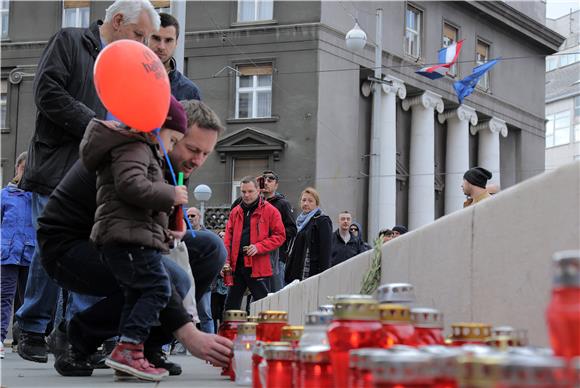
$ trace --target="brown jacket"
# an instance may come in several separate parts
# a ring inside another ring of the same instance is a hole
[[[94,119],[89,123],[80,145],[80,158],[89,171],[97,171],[97,207],[94,224],[90,239],[99,246],[107,244],[129,244],[150,247],[167,253],[170,239],[168,231],[168,214],[172,209],[175,193],[174,186],[165,183],[162,168],[163,160],[156,145],[149,139],[147,134],[122,128],[109,129],[98,120]]]

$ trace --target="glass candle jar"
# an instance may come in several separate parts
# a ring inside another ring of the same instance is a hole
[[[449,347],[442,345],[425,345],[418,347],[420,351],[428,354],[432,357],[433,375],[433,388],[457,388],[458,386],[456,375],[457,375],[457,357],[461,356],[463,353],[459,347]]]
[[[266,388],[289,388],[294,387],[294,372],[295,350],[288,344],[286,345],[269,345],[264,348],[264,357],[267,363],[266,374]]]
[[[293,348],[297,348],[304,331],[304,326],[298,325],[291,326],[290,325],[282,327],[281,337],[281,341],[285,342],[289,342]]]
[[[477,388],[494,387],[498,387],[500,376],[501,378],[501,365],[506,357],[506,353],[498,351],[489,347],[481,345],[465,345],[460,348],[462,353],[457,359],[457,382],[460,387],[472,387]]]
[[[450,337],[450,346],[460,346],[468,344],[474,344],[485,345],[487,340],[491,335],[491,326],[487,324],[470,322],[471,323],[455,323],[451,325],[452,329],[452,333]]]
[[[339,388],[349,380],[349,351],[353,349],[372,347],[385,347],[387,342],[386,335],[379,320],[378,302],[368,295],[342,295],[335,298],[334,318],[328,329],[328,337],[331,350],[331,360],[333,371],[334,385]]]
[[[218,335],[222,336],[229,339],[229,340],[234,341],[236,337],[237,333],[237,326],[241,323],[246,321],[247,317],[246,311],[240,310],[228,310],[224,312],[223,322],[220,326],[218,330]],[[235,374],[233,369],[231,366],[231,358],[228,367],[223,367],[221,375],[224,376],[229,376],[232,381],[235,379]]]
[[[281,340],[282,328],[287,325],[288,315],[286,311],[282,311],[266,310],[268,311],[263,311],[258,314],[258,324],[256,334],[257,341],[272,342]]]
[[[251,322],[258,323],[258,316],[248,316],[247,318],[247,322]]]
[[[409,304],[415,301],[414,285],[407,283],[388,283],[380,286],[377,291],[377,299],[379,303],[390,303]]]
[[[289,346],[289,344],[285,342],[272,342],[268,343],[261,341],[256,341],[253,351],[252,358],[252,388],[265,388],[266,373],[266,367],[267,365],[264,357],[264,353],[267,346]]]
[[[371,356],[383,354],[388,350],[373,348],[352,349],[349,353],[349,370],[350,368],[349,376],[348,387],[353,388],[373,388],[372,373],[370,366]]]
[[[433,385],[433,377],[431,363],[431,357],[427,354],[418,351],[414,348],[413,351],[397,352],[387,352],[383,354],[371,356],[370,365],[372,373],[372,378],[375,388],[431,388]]]
[[[415,328],[416,337],[419,345],[444,345],[445,341],[443,330],[444,326],[443,319],[443,314],[438,311],[438,310],[430,308],[412,308],[410,312],[412,322]]]
[[[234,285],[233,274],[232,268],[229,264],[225,264],[223,268],[223,277],[224,285],[230,287]]]
[[[256,340],[256,329],[257,323],[240,323],[237,328],[237,335],[234,344],[234,354],[232,366],[235,374],[235,381],[237,385],[243,385],[248,386],[252,385],[252,356],[253,350]]]
[[[551,345],[555,355],[570,359],[576,356],[580,356],[580,251],[562,251],[554,254],[553,258],[555,275],[554,276],[551,299],[546,314]]]
[[[499,381],[497,386],[503,388],[525,388],[529,387],[538,388],[555,388],[576,387],[579,385],[572,385],[569,376],[566,372],[566,366],[565,359],[551,356],[531,355],[518,355],[508,354],[501,364],[500,367]]]
[[[317,311],[306,314],[305,319],[304,330],[299,343],[299,347],[302,348],[313,345],[328,345],[327,329],[333,318],[333,314],[328,312]]]
[[[409,307],[398,304],[379,304],[380,319],[387,338],[386,348],[396,344],[401,344],[411,346],[418,346],[418,340],[416,336],[415,329],[411,322],[410,310]]]
[[[332,376],[332,368],[330,360],[330,349],[328,345],[313,345],[302,348],[298,350],[299,368],[299,377],[297,381],[297,388],[325,388],[332,387],[333,383]]]

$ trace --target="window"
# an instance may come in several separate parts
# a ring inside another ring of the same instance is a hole
[[[238,0],[238,22],[249,22],[256,21],[273,20],[273,0]]]
[[[259,64],[255,65],[245,65],[237,67],[238,73],[236,80],[236,118],[254,118],[271,117],[272,83],[272,64]]]
[[[564,111],[549,115],[545,118],[549,121],[546,124],[546,147],[559,146],[570,142],[570,111]]]
[[[171,5],[169,0],[165,1],[151,1],[152,4],[155,9],[158,13],[171,13],[170,10]]]
[[[6,79],[1,81],[0,92],[0,128],[7,128],[7,122],[6,118],[7,112],[7,88],[8,84]]]
[[[65,0],[63,3],[63,27],[76,27],[87,28],[90,23],[90,1],[75,1]]]
[[[405,23],[405,53],[410,56],[417,58],[421,57],[421,51],[422,49],[421,44],[422,22],[422,11],[410,5],[407,5]]]
[[[241,196],[240,187],[240,180],[246,176],[252,176],[256,177],[262,173],[263,171],[268,169],[268,159],[266,158],[247,159],[243,158],[232,158],[233,166],[232,197],[232,202]]]
[[[8,38],[9,22],[9,1],[7,0],[0,0],[1,23],[1,38],[3,39]]]
[[[489,59],[490,45],[480,40],[477,40],[476,51],[476,62],[478,66],[488,61]],[[485,91],[489,90],[489,72],[486,72],[479,82],[477,86]]]
[[[458,42],[458,29],[455,27],[447,23],[444,23],[443,28],[443,47],[448,47],[454,43]],[[448,74],[449,76],[454,77],[457,75],[457,64],[455,64],[449,69]]]
[[[546,58],[546,71],[550,71],[556,69],[558,66],[558,57],[552,56]]]

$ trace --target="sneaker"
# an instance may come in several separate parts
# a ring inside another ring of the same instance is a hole
[[[61,353],[55,360],[54,367],[61,376],[91,376],[94,368],[89,361],[88,357],[76,351],[70,347]]]
[[[170,376],[176,376],[182,374],[182,369],[180,365],[176,363],[171,362],[167,360],[167,356],[160,347],[156,349],[145,349],[145,356],[149,362],[153,364],[155,367],[162,368],[168,371]]]
[[[20,336],[18,346],[18,353],[23,359],[35,362],[42,363],[47,363],[48,359],[47,352],[47,346],[43,334],[29,332],[22,330]]]
[[[109,368],[105,363],[105,361],[109,353],[105,353],[104,349],[97,351],[88,357],[88,360],[91,366],[95,369],[109,369]]]
[[[51,353],[57,358],[66,351],[67,347],[69,346],[69,342],[67,338],[66,330],[66,326],[63,320],[58,326],[54,328],[47,338],[47,342],[48,350]]]
[[[127,373],[143,380],[152,381],[160,381],[169,374],[167,370],[160,368],[156,368],[148,362],[143,353],[143,344],[135,344],[119,342],[109,357],[106,359],[105,364],[115,370]]]

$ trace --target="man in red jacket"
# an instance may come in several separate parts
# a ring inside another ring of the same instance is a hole
[[[234,274],[234,285],[230,288],[225,305],[225,310],[240,309],[243,296],[248,287],[254,301],[264,298],[268,292],[269,277],[273,275],[269,253],[284,244],[285,238],[285,230],[280,213],[276,208],[261,198],[256,179],[252,177],[245,177],[241,181],[242,202],[232,209],[226,228],[224,240],[227,251],[226,265],[230,266]]]

